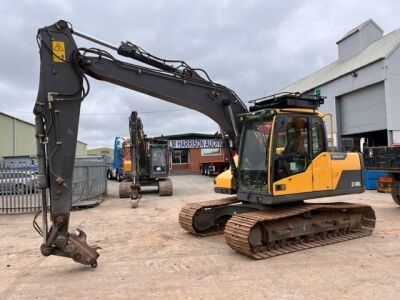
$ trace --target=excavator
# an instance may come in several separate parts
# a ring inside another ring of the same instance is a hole
[[[125,145],[128,149],[128,156],[124,161],[124,179],[119,185],[119,194],[120,198],[130,198],[131,208],[137,208],[140,200],[140,191],[142,186],[158,186],[158,191],[160,196],[171,196],[173,192],[173,186],[171,181],[168,177],[169,173],[169,154],[167,141],[163,140],[159,140],[147,137],[143,129],[143,124],[136,111],[132,111],[129,120],[129,131],[130,135],[129,142]]]
[[[184,206],[179,214],[180,225],[187,231],[199,236],[223,233],[227,244],[238,252],[257,260],[370,235],[375,227],[375,213],[369,205],[339,202],[327,203],[304,202],[308,199],[359,193],[364,191],[362,157],[357,153],[328,152],[327,136],[322,113],[316,109],[323,103],[323,97],[312,95],[284,94],[253,100],[248,108],[233,90],[213,81],[204,70],[191,67],[183,61],[162,59],[127,41],[116,46],[74,29],[70,23],[62,20],[38,30],[37,38],[41,60],[39,90],[34,108],[38,159],[38,182],[42,195],[42,227],[36,221],[39,213],[35,216],[34,227],[43,237],[41,252],[44,256],[55,255],[68,257],[79,263],[96,267],[99,246],[88,246],[85,233],[79,228],[75,234],[68,231],[71,207],[72,179],[81,103],[89,93],[90,85],[88,77],[108,82],[200,112],[212,119],[219,125],[230,169],[215,179],[215,191],[232,194],[221,199],[191,203]],[[114,51],[125,60],[115,58],[110,52],[94,47],[77,47],[74,35]],[[126,59],[134,59],[141,64],[127,63]],[[232,155],[238,151],[236,163]]]

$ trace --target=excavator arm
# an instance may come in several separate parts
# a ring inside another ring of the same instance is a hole
[[[90,87],[87,76],[114,84],[201,112],[216,122],[220,127],[232,171],[235,172],[236,168],[230,149],[230,140],[236,148],[239,142],[242,123],[239,115],[247,112],[247,108],[233,91],[219,84],[212,82],[204,71],[192,68],[182,61],[167,61],[154,56],[129,42],[122,43],[117,47],[72,29],[71,23],[60,21],[52,25],[39,29],[37,38],[40,50],[41,60],[39,90],[34,109],[36,129],[37,149],[39,169],[38,176],[38,185],[42,192],[42,202],[43,225],[41,229],[34,220],[35,229],[44,237],[41,251],[44,256],[55,255],[70,257],[75,261],[86,265],[97,266],[98,246],[89,246],[86,242],[86,234],[79,229],[77,235],[68,232],[72,195],[72,179],[81,103],[88,94]],[[134,59],[147,66],[136,65],[118,60],[106,51],[95,48],[78,48],[72,35],[76,35],[116,51],[120,55]],[[47,224],[47,208],[50,204],[50,229]]]

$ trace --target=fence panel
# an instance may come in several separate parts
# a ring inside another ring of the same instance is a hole
[[[37,175],[29,168],[24,167],[18,168],[0,168],[0,214],[34,212],[40,209],[41,205],[41,191],[36,187]],[[107,190],[106,163],[103,159],[94,159],[87,157],[83,157],[75,159],[74,176],[72,190],[73,195],[72,204],[76,206],[79,202],[95,198],[101,195],[106,195]]]
[[[91,158],[87,157],[82,157],[80,158],[76,158],[75,163],[74,171],[73,190],[73,195],[72,204],[75,205],[76,203],[97,197],[101,195],[105,195],[107,190],[107,181],[106,172],[107,168],[104,159]]]

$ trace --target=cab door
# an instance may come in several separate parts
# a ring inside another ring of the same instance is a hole
[[[312,164],[311,162],[313,177],[313,191],[323,191],[332,189],[332,174],[331,159],[330,155],[327,151],[327,144],[326,140],[325,129],[322,119],[318,117],[311,117],[310,120],[311,125],[310,130],[311,142],[311,146]]]
[[[273,160],[273,195],[284,195],[313,192],[313,172],[310,166],[311,159],[310,144],[310,128],[308,116],[296,115],[280,115],[277,118]]]

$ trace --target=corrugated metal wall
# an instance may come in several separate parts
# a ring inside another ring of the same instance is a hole
[[[359,133],[381,130],[387,129],[385,99],[384,84],[381,82],[353,92],[340,97],[340,110],[341,132],[342,135],[349,135]]]
[[[2,162],[2,156],[25,155],[36,155],[35,129],[34,125],[24,121],[16,119],[11,116],[6,115],[0,113],[0,165]],[[87,156],[87,144],[78,141],[76,149],[76,156]]]
[[[13,149],[14,145],[13,138],[13,119],[1,114],[0,115],[0,156],[13,155]]]
[[[332,113],[334,114],[333,122],[334,121],[333,131],[335,140],[335,145],[336,147],[341,137],[340,126],[337,121],[340,121],[340,95],[344,95],[369,86],[385,80],[385,73],[384,60],[381,60],[356,71],[358,76],[354,77],[350,74],[341,77],[333,81],[321,86],[321,94],[327,97],[325,100],[325,104],[321,106],[320,111]],[[327,129],[329,133],[331,130],[328,121],[327,124]],[[374,123],[374,120],[369,120]],[[314,91],[308,91],[311,93]]]
[[[386,97],[386,105],[388,125],[388,129],[398,131],[400,130],[400,120],[399,116],[400,108],[400,48],[397,48],[387,59],[385,65],[386,79],[385,83]],[[398,143],[400,141],[394,141]]]
[[[87,151],[87,155],[106,155],[113,159],[114,155],[114,150],[111,148],[106,147],[102,147],[100,148],[88,149]]]
[[[76,148],[76,156],[86,156],[87,154],[87,145],[78,141]]]
[[[35,154],[36,152],[36,144],[34,136],[35,136],[35,130],[34,126],[17,120],[15,122],[15,136],[14,136],[16,148],[15,146],[15,154],[12,155],[18,155]]]

